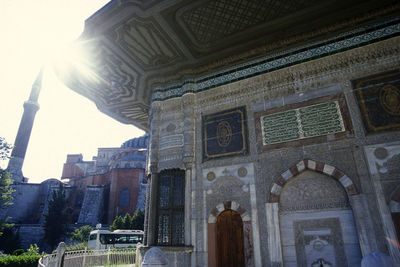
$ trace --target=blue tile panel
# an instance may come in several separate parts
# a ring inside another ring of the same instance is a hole
[[[226,84],[234,82],[287,67],[319,58],[331,55],[344,51],[363,46],[386,39],[400,35],[400,18],[396,18],[386,22],[369,26],[343,34],[331,39],[315,43],[306,47],[291,50],[245,64],[210,75],[194,79],[187,79],[179,84],[174,84],[163,87],[157,87],[153,89],[152,101],[160,101],[175,97],[179,97],[186,93],[192,92],[196,93]],[[183,86],[187,84],[191,84],[194,86]]]
[[[203,116],[202,121],[203,161],[225,157],[229,157],[241,155],[247,155],[249,151],[248,145],[247,128],[247,123],[246,110],[244,106],[233,109],[227,110],[213,114]]]

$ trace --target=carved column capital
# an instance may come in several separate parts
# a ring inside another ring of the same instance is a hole
[[[184,157],[183,159],[184,165],[186,170],[194,168],[193,167],[193,163],[194,157]]]
[[[151,163],[150,164],[149,168],[150,174],[157,173],[158,171],[157,163],[153,163],[155,162]]]

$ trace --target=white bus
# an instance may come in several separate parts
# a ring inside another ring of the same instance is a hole
[[[128,248],[130,247],[134,248],[139,243],[143,243],[143,236],[144,232],[141,230],[116,230],[113,232],[106,230],[95,230],[90,232],[88,243],[88,247],[95,250],[113,248]]]

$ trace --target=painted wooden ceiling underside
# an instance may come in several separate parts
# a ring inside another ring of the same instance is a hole
[[[59,70],[59,75],[70,88],[94,101],[100,110],[121,122],[133,124],[141,129],[148,130],[148,113],[154,88],[167,87],[172,84],[181,82],[186,79],[193,79],[207,75],[254,60],[313,42],[320,41],[353,29],[391,18],[399,14],[400,7],[397,1],[383,0],[322,1],[318,0],[215,0],[211,1],[135,0],[112,1],[89,18],[86,22],[84,32],[78,42],[87,55],[85,63],[92,71],[92,75],[84,75],[79,68],[71,66],[69,70]]]

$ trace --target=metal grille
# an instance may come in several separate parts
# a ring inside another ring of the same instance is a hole
[[[170,189],[171,181],[170,177],[162,177],[164,178],[160,179],[159,188],[159,203],[160,207],[169,207],[170,205]]]
[[[178,170],[174,170],[172,171],[166,171],[161,173],[160,176],[158,190],[159,194],[157,214],[157,244],[162,245],[177,246],[184,245],[184,196],[185,180],[184,171]]]

